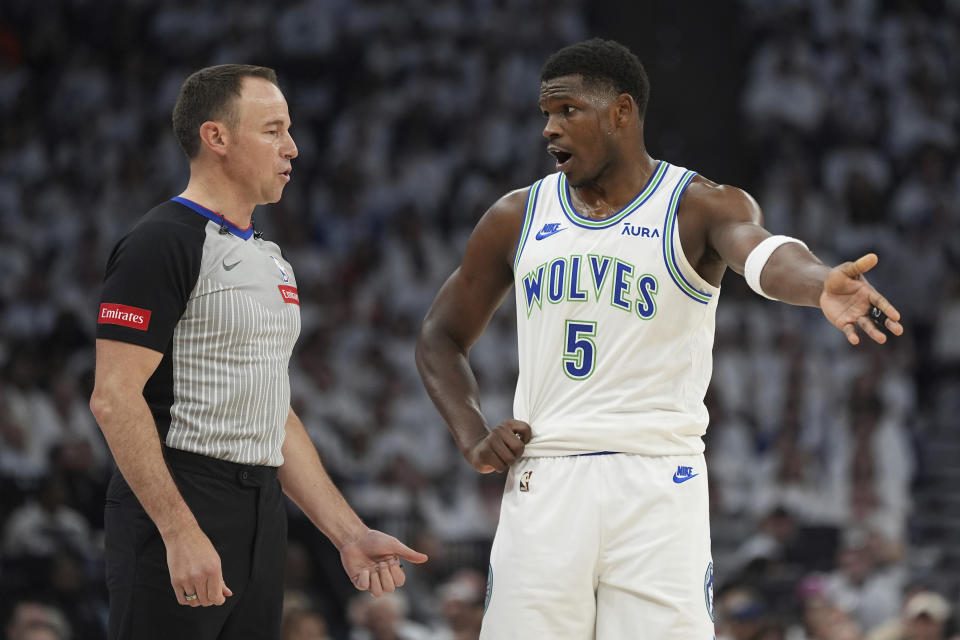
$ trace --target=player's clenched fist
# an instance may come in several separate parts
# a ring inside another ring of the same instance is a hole
[[[532,436],[530,425],[524,422],[512,419],[505,419],[469,449],[467,457],[469,463],[479,472],[486,473],[505,470],[522,456],[525,446],[530,440]]]

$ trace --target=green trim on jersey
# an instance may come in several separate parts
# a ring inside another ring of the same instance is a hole
[[[643,190],[627,205],[613,216],[602,220],[597,220],[582,216],[574,209],[570,200],[569,187],[565,175],[561,173],[558,183],[558,193],[562,209],[569,220],[576,225],[583,228],[602,229],[614,226],[639,208],[658,188],[667,172],[668,163],[659,161],[656,169]]]
[[[514,262],[514,272],[516,272],[523,249],[525,246],[529,233],[533,218],[536,202],[543,179],[540,179],[531,186],[528,195],[524,216],[524,221]]]
[[[674,231],[677,219],[677,214],[680,198],[686,187],[697,173],[689,170],[680,180],[671,197],[668,209],[663,241],[665,250],[664,257],[666,265],[677,285],[689,296],[702,303],[709,303],[712,298],[712,294],[705,293],[694,288],[688,283],[676,264],[676,249],[674,245]]]

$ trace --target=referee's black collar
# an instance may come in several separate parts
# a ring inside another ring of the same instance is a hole
[[[247,228],[240,228],[219,214],[206,208],[199,204],[183,197],[177,196],[170,199],[171,201],[176,202],[185,206],[227,229],[230,233],[246,241],[255,234],[252,222]]]

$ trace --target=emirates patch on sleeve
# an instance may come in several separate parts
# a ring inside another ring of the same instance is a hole
[[[127,327],[143,331],[147,331],[152,311],[136,307],[113,303],[102,303],[100,307],[98,319],[98,324],[113,324]]]
[[[278,285],[278,288],[284,301],[284,302],[293,304],[300,305],[299,295],[296,287],[285,285]]]

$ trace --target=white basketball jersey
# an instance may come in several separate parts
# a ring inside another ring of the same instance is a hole
[[[534,435],[524,454],[530,456],[550,456],[609,451],[650,455],[677,455],[701,453],[708,417],[703,401],[711,374],[715,311],[719,290],[701,278],[687,262],[678,236],[677,213],[680,198],[695,173],[660,161],[645,188],[618,213],[600,221],[574,211],[566,178],[559,172],[532,184],[514,266],[518,333],[519,375],[514,403],[514,418],[530,423]]]

